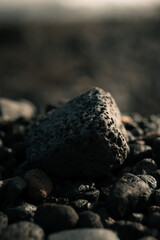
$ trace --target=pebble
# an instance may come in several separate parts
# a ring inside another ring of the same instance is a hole
[[[8,217],[2,212],[0,212],[0,236],[2,232],[7,226],[8,224]]]
[[[153,146],[154,156],[157,161],[157,162],[160,167],[160,162],[159,164],[160,158],[160,137],[159,137],[155,139],[154,142]]]
[[[156,228],[159,232],[160,230],[160,213],[156,212],[154,213],[149,217],[148,222],[149,227],[154,228]]]
[[[92,88],[83,94],[75,98],[62,106],[55,111],[51,111],[37,120],[32,124],[29,127],[26,133],[27,159],[37,165],[43,167],[46,171],[58,177],[68,178],[71,177],[95,177],[108,175],[111,171],[111,169],[119,167],[127,156],[129,150],[126,139],[127,139],[127,133],[121,121],[121,117],[120,112],[115,102],[110,93],[105,93],[101,88]]]
[[[144,209],[148,204],[150,199],[151,194],[152,196],[152,191],[153,189],[148,185],[147,181],[142,180],[141,178],[132,174],[128,173],[129,174],[125,174],[120,178],[118,180],[113,186],[110,193],[107,203],[107,207],[109,211],[113,216],[114,217],[120,218],[125,216],[133,212]],[[143,176],[147,176],[145,175],[140,175]]]
[[[83,182],[85,183],[80,182],[76,182],[66,181],[68,182],[64,182],[62,185],[58,185],[56,188],[56,195],[67,198],[72,199],[70,200],[78,199],[82,198],[83,200],[83,196],[89,191],[96,190],[95,188],[95,184],[91,182]],[[95,193],[96,197],[97,195],[97,193]],[[94,195],[94,191],[93,194]]]
[[[128,221],[137,222],[144,224],[146,223],[146,216],[144,214],[140,213],[130,213],[132,214],[128,217]]]
[[[87,201],[89,200],[83,199],[77,199],[79,200],[71,201],[70,204],[77,212],[79,212],[91,209],[92,208],[92,204],[89,202]]]
[[[86,199],[87,199],[87,200],[92,202],[93,201],[98,201],[100,195],[100,191],[96,189],[95,190],[89,191],[86,192],[81,195],[81,198]]]
[[[117,234],[110,230],[98,229],[78,229],[74,230],[64,231],[58,233],[50,234],[47,240],[72,240],[70,239],[77,240],[112,240],[119,240],[119,237],[118,239]]]
[[[137,163],[136,163],[132,169],[132,173],[137,175],[138,174],[152,175],[157,170],[157,166],[156,162],[152,159],[151,159],[146,158],[141,160]]]
[[[146,236],[148,237],[143,237],[137,240],[158,240],[158,239],[152,236]]]
[[[160,189],[156,189],[155,193],[154,194],[154,199],[157,205],[160,206]]]
[[[79,220],[77,226],[77,227],[82,228],[103,228],[103,225],[101,219],[99,215],[91,211],[83,211],[83,212],[79,214]]]
[[[23,204],[16,207],[11,208],[7,208],[5,211],[5,213],[8,217],[9,221],[9,223],[12,223],[20,221],[32,221],[33,223],[35,213],[37,209],[37,207],[31,204],[27,203],[23,203]]]
[[[79,217],[75,210],[70,206],[57,204],[46,203],[39,206],[38,206],[37,210],[35,214],[35,222],[43,228],[47,233],[51,233],[52,232],[57,231],[74,228],[77,224]]]
[[[44,231],[37,225],[33,223],[25,221],[20,221],[20,222],[9,225],[8,227],[4,229],[2,233],[1,240],[44,240]]]
[[[30,102],[26,100],[18,101],[13,100],[5,98],[0,98],[0,121],[13,121],[21,117],[26,118],[24,119],[29,119],[33,118],[36,112],[36,109],[34,105]]]
[[[50,179],[44,171],[40,169],[31,169],[33,170],[29,170],[25,175],[25,178],[27,185],[28,194],[31,199],[35,201],[39,201],[45,198],[51,193],[53,189],[53,185],[51,180]]]
[[[117,232],[118,235],[121,240],[134,240],[150,234],[149,229],[145,226],[140,223],[128,221],[120,220],[121,221],[117,221],[113,224],[111,229]]]
[[[18,176],[17,176],[10,180],[10,181],[7,188],[5,200],[5,204],[6,206],[10,206],[21,196],[24,191],[26,187],[26,183],[23,178],[22,178]]]
[[[129,144],[130,148],[130,153],[128,157],[127,161],[134,165],[135,165],[136,162],[141,160],[145,158],[151,158],[152,156],[152,148],[149,146],[144,144],[146,143],[143,141],[142,141],[139,140]]]

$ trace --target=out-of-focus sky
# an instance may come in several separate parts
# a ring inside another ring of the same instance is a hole
[[[83,19],[95,17],[111,16],[114,15],[127,13],[128,15],[143,11],[144,14],[150,13],[156,6],[160,6],[160,0],[0,0],[0,20],[5,19],[10,19],[14,18],[19,19],[27,19],[31,20],[39,18],[42,19],[52,19],[56,20],[67,19]]]

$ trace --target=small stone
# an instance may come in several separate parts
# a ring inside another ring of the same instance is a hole
[[[0,98],[0,121],[13,121],[21,117],[26,118],[24,119],[29,119],[33,118],[36,112],[36,109],[34,105],[30,102],[26,100],[17,101],[8,99],[6,98]]]
[[[45,198],[51,193],[53,189],[53,185],[51,180],[50,179],[44,171],[40,169],[33,169],[29,171],[25,174],[25,179],[27,183],[27,188],[29,197],[33,200],[35,201],[39,201]]]
[[[12,208],[8,208],[5,210],[5,214],[8,216],[9,222],[10,223],[12,223],[20,221],[33,221],[35,213],[37,209],[37,207],[31,204],[27,203],[23,203],[22,205]]]
[[[159,162],[160,158],[160,137],[159,137],[157,138],[156,138],[154,142],[153,147],[154,156],[157,161],[158,165],[160,166]]]
[[[109,211],[113,216],[114,217],[123,217],[129,214],[130,213],[135,212],[141,210],[147,206],[148,204],[154,188],[150,187],[150,186],[146,180],[145,181],[141,178],[132,174],[128,173],[129,174],[125,174],[120,178],[118,180],[113,186],[107,201],[107,207]],[[145,175],[140,175],[143,176],[147,176]]]
[[[101,219],[99,215],[91,211],[83,211],[83,212],[79,214],[79,220],[77,226],[77,227],[82,228],[103,228],[103,225]]]
[[[152,205],[147,208],[147,212],[150,216],[151,215],[154,213],[160,213],[160,206]]]
[[[141,175],[145,174],[152,175],[157,169],[157,165],[153,159],[150,159],[146,158],[142,160],[141,160],[137,163],[136,163],[132,169],[132,173],[137,175],[138,174],[143,174]]]
[[[0,163],[2,163],[3,165],[4,161],[8,160],[8,158],[10,158],[13,154],[13,152],[11,148],[8,148],[3,146],[1,147],[0,148]]]
[[[51,233],[51,232],[74,228],[77,224],[79,218],[78,215],[74,209],[70,206],[54,204],[45,203],[45,204],[40,205],[37,209],[35,216],[35,222],[41,226],[47,233]]]
[[[74,182],[68,181],[62,184],[63,185],[58,185],[56,188],[56,195],[59,195],[57,196],[68,198],[72,200],[76,199],[81,198],[83,199],[83,195],[87,192],[90,191],[95,190],[95,184],[93,183],[87,182],[81,183],[83,182]]]
[[[93,201],[97,201],[98,200],[100,195],[100,191],[96,189],[95,190],[89,191],[86,192],[81,195],[81,198],[86,199],[87,199],[87,200],[92,202]]]
[[[148,236],[144,237],[137,240],[158,240],[158,239],[152,236]]]
[[[115,224],[115,220],[111,217],[106,208],[102,208],[97,211],[98,214],[101,218],[103,224],[105,228],[111,228],[111,226],[114,222]]]
[[[111,229],[117,232],[118,235],[121,240],[127,240],[125,239],[134,240],[147,235],[149,234],[149,229],[145,226],[140,223],[136,222],[134,222],[119,220],[121,221],[118,221],[113,224]]]
[[[88,202],[88,200],[83,199],[80,199],[70,202],[70,205],[78,212],[79,212],[91,209],[92,208],[92,204]]]
[[[37,225],[33,223],[25,221],[20,222],[9,225],[7,228],[6,227],[3,231],[1,238],[1,240],[31,240],[44,240],[44,233],[42,229]]]
[[[77,230],[62,231],[58,233],[50,234],[47,240],[72,240],[70,239],[77,240],[112,240],[119,240],[119,237],[118,239],[117,234],[110,230],[100,229],[75,229]]]
[[[59,177],[67,178],[72,177],[94,177],[105,176],[109,174],[113,168],[116,168],[122,165],[126,157],[129,150],[126,139],[127,139],[127,133],[121,121],[121,117],[120,112],[114,100],[111,95],[98,88],[92,88],[83,94],[75,98],[62,106],[55,111],[51,111],[30,125],[26,133],[27,155],[27,159],[33,164],[40,166],[53,175]]]
[[[6,205],[9,206],[13,204],[21,195],[25,189],[26,187],[26,183],[23,178],[22,178],[18,176],[11,179],[11,180],[8,185],[6,193],[5,202]]]
[[[154,199],[157,205],[160,206],[160,189],[157,189],[154,194]]]
[[[153,175],[157,182],[157,188],[160,188],[160,169],[158,169],[151,175]]]
[[[144,141],[136,141],[134,142],[129,144],[130,148],[130,154],[128,156],[127,161],[126,159],[127,162],[133,164],[134,166],[136,162],[141,160],[145,158],[151,158],[152,156],[152,148],[149,146],[147,144],[146,146]]]
[[[147,183],[150,188],[151,188],[154,192],[157,187],[157,182],[155,178],[153,176],[149,175],[136,175],[141,179],[146,183]]]
[[[140,213],[131,213],[131,214],[128,218],[129,221],[142,223],[143,225],[145,223],[146,217],[144,214]]]
[[[0,236],[4,228],[5,229],[7,227],[8,223],[8,218],[4,213],[0,212]]]
[[[154,213],[149,217],[148,222],[149,227],[154,228],[156,228],[159,232],[160,230],[160,213],[156,212]]]

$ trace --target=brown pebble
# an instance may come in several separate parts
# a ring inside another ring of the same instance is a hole
[[[43,170],[39,169],[33,169],[29,171],[25,174],[25,179],[27,183],[28,194],[31,199],[37,201],[41,200],[45,198],[52,192],[53,186],[52,182],[48,176]]]

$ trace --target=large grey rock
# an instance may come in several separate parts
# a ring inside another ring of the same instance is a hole
[[[30,102],[26,100],[17,101],[8,99],[6,98],[0,98],[0,122],[3,121],[13,121],[21,117],[22,117],[28,120],[29,118],[30,120],[33,116],[34,117],[36,110],[35,106]]]
[[[117,236],[114,232],[110,230],[98,229],[76,229],[78,230],[61,231],[63,232],[56,233],[49,235],[48,239],[46,240],[72,240],[70,239],[79,240],[114,240],[119,240],[119,238]]]
[[[92,88],[83,94],[75,98],[55,111],[51,111],[47,114],[31,124],[26,135],[27,151],[27,156],[28,160],[37,165],[45,168],[46,171],[51,173],[55,176],[66,177],[77,177],[75,176],[87,177],[107,175],[110,170],[121,165],[127,156],[128,146],[126,140],[127,135],[121,120],[121,114],[115,102],[110,93],[105,93],[102,89],[96,88]]]
[[[148,175],[141,175],[137,176],[129,173],[126,173],[114,184],[111,190],[110,194],[108,198],[108,205],[107,205],[110,212],[114,217],[121,218],[133,212],[135,212],[143,209],[147,206],[150,201],[150,197],[151,197],[153,192],[157,185],[156,186],[156,181],[152,176]]]

